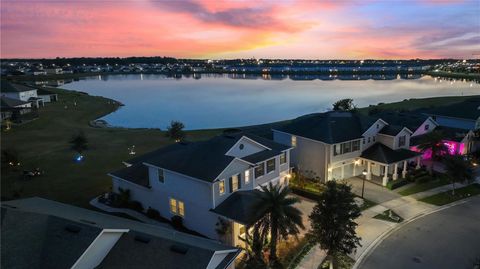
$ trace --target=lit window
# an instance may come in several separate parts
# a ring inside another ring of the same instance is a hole
[[[245,184],[248,184],[250,180],[250,170],[246,170],[244,174],[245,176]]]
[[[275,169],[275,159],[270,159],[272,160],[268,160],[267,163],[267,173],[273,172]]]
[[[360,150],[360,140],[356,140],[358,141],[353,141],[352,144],[352,151],[356,151]]]
[[[297,137],[295,136],[291,136],[291,145],[292,147],[296,147],[297,145]]]
[[[180,201],[178,201],[178,215],[179,215],[183,217],[184,217],[185,214],[184,209],[184,203]]]
[[[165,180],[164,175],[164,170],[162,169],[158,169],[158,180],[162,183],[164,183],[164,178]]]
[[[239,186],[239,176],[237,175],[235,175],[231,177],[231,192],[233,192],[237,190],[238,190]]]
[[[223,180],[222,179],[219,183],[219,192],[220,194],[224,194],[225,192],[225,181]]]
[[[255,179],[256,178],[263,176],[265,172],[264,167],[264,163],[261,163],[261,164],[255,167],[255,172],[254,170],[255,175]]]
[[[177,201],[175,199],[171,198],[170,201],[170,209],[171,213],[176,214],[177,212]]]
[[[283,152],[280,156],[280,164],[282,164],[286,163],[286,152]]]

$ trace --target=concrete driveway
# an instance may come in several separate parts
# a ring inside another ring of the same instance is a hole
[[[446,268],[472,269],[475,261],[480,259],[480,197],[475,197],[465,203],[454,206],[431,214],[407,224],[393,233],[374,249],[373,253],[365,259],[359,268],[372,269],[388,268],[391,269],[401,269],[405,268],[414,269],[439,269]]]
[[[401,197],[401,195],[391,191],[382,186],[372,183],[365,179],[365,186],[364,197],[367,199],[377,203],[382,203]],[[362,185],[363,179],[356,177],[351,178],[344,180],[352,186],[352,190],[355,194],[360,196],[362,191]]]
[[[305,227],[305,229],[301,231],[301,235],[302,235],[309,231],[311,226],[310,225],[309,215],[310,215],[316,203],[312,200],[304,198],[304,197],[293,194],[292,195],[300,200],[301,201],[294,206],[297,208],[303,213],[302,218],[303,223]]]

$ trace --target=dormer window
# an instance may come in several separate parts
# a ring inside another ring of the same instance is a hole
[[[400,136],[399,139],[398,146],[400,147],[405,146],[406,142],[406,136]]]
[[[378,124],[376,124],[376,129],[379,129],[380,125]]]
[[[429,130],[429,124],[427,124],[424,126],[424,130],[427,131]]]
[[[224,194],[225,192],[225,180],[221,180],[219,183],[219,191],[220,195]]]

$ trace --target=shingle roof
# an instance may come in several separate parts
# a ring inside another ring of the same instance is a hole
[[[99,234],[102,229],[84,224],[70,221],[62,218],[10,209],[2,207],[1,234],[2,239],[1,264],[1,268],[30,268],[28,269],[41,268],[62,269],[71,267]],[[82,229],[77,233],[67,231],[67,226],[72,224]]]
[[[36,88],[29,86],[25,85],[2,80],[0,84],[1,86],[1,91],[4,92],[21,92],[28,91],[37,90]]]
[[[421,113],[407,112],[386,111],[375,114],[375,117],[379,117],[385,121],[389,124],[403,127],[407,127],[409,129],[414,132],[417,129],[427,120],[429,116],[425,115]]]
[[[40,95],[50,95],[57,94],[49,90],[42,88],[38,88],[37,90],[37,94]]]
[[[428,115],[438,115],[450,117],[460,118],[473,120],[477,120],[480,116],[480,97],[474,97],[462,102],[457,103],[445,106],[443,106],[427,109],[419,110],[423,112]]]
[[[138,163],[116,171],[109,173],[112,175],[142,186],[150,188],[148,173],[148,167],[140,163]]]
[[[402,131],[404,127],[395,125],[386,125],[381,129],[379,133],[392,136],[395,136]]]
[[[20,100],[7,97],[2,97],[0,98],[1,102],[0,104],[2,108],[14,108],[18,106],[27,104],[30,102],[27,102]]]
[[[224,135],[217,136],[207,141],[193,142],[182,142],[171,145],[132,159],[126,162],[131,164],[140,163],[147,163],[162,168],[173,171],[202,180],[210,182],[216,179],[221,172],[236,158],[225,155],[230,148],[241,138],[245,136],[275,151],[278,156],[278,151],[289,149],[289,147],[274,142],[266,139],[249,134],[241,133],[236,134]]]
[[[387,146],[377,142],[377,143],[373,145],[361,153],[361,157],[369,160],[386,164],[389,164],[409,159],[414,157],[420,155],[420,153],[414,152],[409,150],[403,149],[394,150]]]
[[[252,164],[255,164],[266,160],[274,157],[283,153],[277,150],[264,150],[251,155],[246,156],[242,158],[240,158]]]
[[[440,126],[436,128],[435,127],[435,131],[440,131],[443,135],[445,140],[459,142],[463,140],[468,133],[469,131],[464,129],[448,127],[444,126]],[[424,141],[422,141],[426,135],[427,134],[411,137],[410,141],[410,145],[413,146],[419,145]]]
[[[348,112],[333,111],[324,113],[313,114],[297,118],[290,123],[278,129],[280,131],[331,144],[347,141],[359,138],[361,138],[363,133],[378,119],[362,115],[360,113]]]
[[[259,195],[258,197],[259,190],[249,190],[247,191],[237,191],[232,194],[212,211],[227,218],[248,226],[250,226],[260,219],[265,213],[260,211],[257,206],[260,200]]]

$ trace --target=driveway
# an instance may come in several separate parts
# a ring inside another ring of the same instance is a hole
[[[364,197],[369,200],[373,201],[377,203],[383,203],[401,197],[401,195],[391,191],[382,186],[372,183],[365,179],[365,186]],[[362,189],[363,179],[356,177],[351,178],[344,180],[352,186],[352,191],[357,195],[361,196]]]
[[[303,214],[302,215],[302,220],[305,227],[305,229],[301,231],[301,235],[302,235],[309,231],[311,226],[310,225],[309,215],[310,215],[316,203],[312,200],[293,194],[292,196],[296,197],[301,201],[295,205],[296,208],[300,210]]]
[[[393,233],[375,248],[372,254],[366,258],[359,268],[372,269],[382,268],[397,269],[409,268],[410,269],[436,269],[449,268],[469,269],[473,268],[474,261],[480,259],[480,197],[475,197],[465,203],[454,206],[431,214],[407,224]]]

